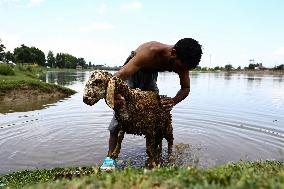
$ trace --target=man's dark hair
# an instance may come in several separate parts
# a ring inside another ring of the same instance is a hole
[[[176,49],[176,54],[177,58],[181,60],[182,63],[187,65],[190,68],[188,69],[192,69],[196,68],[199,63],[201,59],[202,51],[201,45],[195,40],[191,38],[186,38],[179,40],[174,46],[175,51]]]

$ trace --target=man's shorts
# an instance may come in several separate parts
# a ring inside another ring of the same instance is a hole
[[[153,71],[139,70],[134,74],[126,79],[127,84],[131,89],[139,88],[144,91],[154,91],[158,93],[159,91],[157,84],[158,71]],[[111,134],[116,134],[118,133],[117,126],[118,124],[114,114],[113,117],[109,126],[108,130],[109,130]],[[135,55],[136,54],[135,51],[132,51],[130,56],[129,56],[124,64],[124,65],[128,63]]]

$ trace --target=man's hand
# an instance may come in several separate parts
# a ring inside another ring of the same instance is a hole
[[[125,103],[125,99],[122,95],[118,94],[117,93],[114,97],[114,99],[115,107],[119,109],[123,107]]]
[[[173,107],[175,104],[174,100],[172,99],[174,98],[168,97],[162,97],[161,100],[162,107],[167,111],[171,111]]]

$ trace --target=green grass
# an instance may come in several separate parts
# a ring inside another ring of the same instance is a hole
[[[15,75],[15,73],[12,67],[6,64],[0,64],[0,75]]]
[[[58,85],[53,84],[49,84],[41,81],[38,78],[39,74],[43,73],[47,69],[40,67],[34,67],[29,65],[25,66],[20,65],[16,67],[13,70],[15,74],[13,75],[0,75],[0,96],[2,96],[6,94],[9,90],[11,90],[27,86],[32,89],[36,89],[47,93],[53,92],[55,90],[61,92],[65,93],[63,94],[71,95],[75,93],[75,91]]]
[[[23,187],[32,188],[113,188],[128,188],[126,189],[135,188],[205,188],[212,189],[223,188],[238,189],[245,188],[243,189],[270,188],[284,188],[284,163],[273,161],[265,161],[263,162],[247,162],[229,163],[225,165],[214,168],[203,169],[191,167],[186,168],[176,167],[169,167],[157,168],[152,170],[142,169],[126,168],[123,170],[118,170],[108,173],[104,172],[100,172],[98,168],[94,167],[82,168],[57,168],[49,170],[24,171],[14,173],[0,177],[0,188],[19,188]]]

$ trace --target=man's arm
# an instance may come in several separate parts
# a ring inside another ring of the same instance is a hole
[[[173,99],[175,104],[174,105],[180,102],[185,99],[188,95],[190,91],[190,84],[189,71],[187,70],[188,71],[184,71],[184,72],[179,74],[180,82],[181,89],[178,91],[176,95]]]
[[[141,57],[139,55],[135,55],[134,57],[130,59],[128,63],[123,66],[119,71],[114,74],[114,76],[118,77],[123,80],[137,72],[140,68]],[[121,107],[125,104],[125,100],[123,96],[120,94],[115,94],[115,106],[117,107]]]
[[[185,99],[188,95],[190,91],[190,88],[181,88],[177,93],[175,97],[173,99],[174,105],[175,105]]]
[[[174,98],[170,98],[170,97],[163,98],[161,102],[163,106],[167,111],[171,111],[174,105],[175,105],[185,99],[188,95],[190,91],[190,86],[189,71],[182,72],[184,73],[179,74],[181,89],[179,90]]]
[[[137,72],[141,67],[140,68],[141,57],[139,55],[135,55],[129,62],[122,67],[119,71],[114,74],[116,76],[123,80]]]

